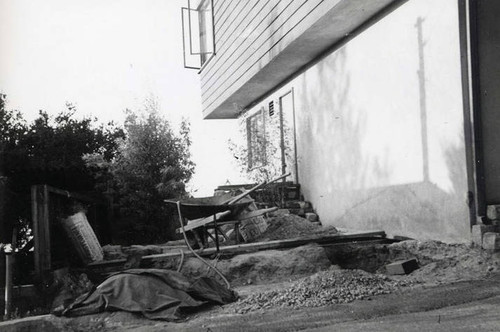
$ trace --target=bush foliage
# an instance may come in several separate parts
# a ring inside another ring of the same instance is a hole
[[[185,184],[191,179],[194,171],[194,164],[191,160],[190,149],[191,143],[189,122],[181,121],[179,133],[173,130],[170,123],[160,115],[157,103],[151,100],[147,101],[144,109],[136,112],[127,110],[126,117],[123,128],[111,123],[105,125],[99,124],[98,120],[89,118],[75,119],[76,108],[69,103],[66,110],[53,117],[42,111],[34,121],[28,124],[20,112],[6,109],[4,99],[0,97],[0,176],[14,174],[16,169],[45,168],[64,168],[73,167],[91,169],[95,178],[94,189],[115,197],[116,207],[119,212],[116,231],[120,233],[112,236],[127,242],[141,243],[164,241],[172,237],[177,221],[172,218],[173,211],[169,211],[163,200],[169,198],[181,198],[186,196]]]
[[[173,237],[177,221],[174,217],[175,213],[163,201],[169,198],[181,198],[186,196],[185,184],[191,179],[194,171],[194,164],[191,160],[190,149],[191,144],[189,123],[185,120],[180,124],[180,133],[175,133],[170,123],[159,114],[158,107],[155,102],[149,101],[143,110],[138,112],[127,111],[127,116],[124,124],[125,138],[119,142],[116,155],[109,163],[100,155],[86,155],[85,159],[89,165],[99,165],[104,166],[105,172],[98,175],[101,179],[111,183],[117,194],[121,219],[119,232],[121,240],[127,242],[143,243],[164,241]]]

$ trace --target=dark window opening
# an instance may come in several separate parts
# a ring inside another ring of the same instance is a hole
[[[247,131],[248,153],[248,167],[250,170],[256,168],[264,166],[266,161],[265,152],[266,145],[265,142],[265,129],[264,114],[263,109],[257,113],[247,118]]]

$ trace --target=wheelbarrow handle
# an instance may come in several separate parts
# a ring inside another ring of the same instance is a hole
[[[272,180],[268,182],[264,182],[260,184],[259,184],[245,192],[233,198],[232,198],[222,204],[225,204],[230,205],[234,204],[251,193],[267,185],[278,181],[287,177],[291,175],[291,173],[286,173],[288,174],[284,174],[279,177]]]

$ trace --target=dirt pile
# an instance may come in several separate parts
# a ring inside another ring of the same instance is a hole
[[[234,286],[275,282],[299,278],[329,268],[331,264],[326,255],[323,248],[315,244],[312,244],[287,250],[270,250],[238,255],[228,259],[218,260],[212,260],[211,263],[215,265],[231,283]],[[189,258],[185,262],[182,268],[181,272],[186,275],[192,276],[209,275],[215,275],[209,268],[196,258]]]
[[[421,268],[415,271],[408,276],[409,279],[417,280],[427,282],[434,282],[441,283],[462,280],[480,279],[494,272],[500,271],[500,253],[491,253],[477,248],[473,248],[467,244],[447,244],[436,241],[406,241],[390,245],[388,249],[395,256],[413,256],[417,258]],[[379,271],[384,272],[383,266]]]
[[[326,306],[327,305],[351,302],[355,300],[368,298],[372,296],[391,293],[414,284],[414,282],[408,281],[397,281],[383,275],[374,275],[361,270],[340,270],[336,267],[333,267],[328,270],[319,272],[311,276],[301,279],[282,289],[268,291],[260,293],[252,294],[238,302],[227,307],[228,312],[244,313],[261,309],[265,309],[281,307],[297,308]]]
[[[267,230],[260,235],[254,242],[258,242],[296,238],[305,236],[322,235],[332,235],[338,233],[337,229],[333,226],[323,227],[321,225],[313,223],[306,219],[292,214],[283,214],[271,217],[267,220],[268,224]]]
[[[286,213],[272,216],[266,220],[268,225],[267,229],[261,234],[255,237],[251,242],[262,242],[312,236],[320,236],[333,235],[339,233],[335,227],[331,226],[324,227],[317,223],[313,223],[306,219],[293,214]],[[133,255],[147,256],[148,255],[162,254],[172,252],[178,252],[180,248],[185,248],[184,239],[177,241],[172,241],[165,244],[157,245],[133,245],[129,246],[111,245],[106,245],[102,247],[104,255],[104,260],[126,259]],[[235,233],[230,233],[228,241],[224,241],[222,245],[234,245],[238,243],[235,240]],[[234,228],[230,226],[225,229],[226,230]]]
[[[500,270],[500,253],[491,253],[477,248],[473,248],[467,244],[448,244],[432,240],[423,241],[411,240],[392,244],[376,245],[358,245],[344,246],[340,248],[324,248],[332,263],[350,269],[362,269],[369,272],[385,273],[385,265],[398,260],[417,258],[420,268],[403,278],[429,283],[442,283],[483,278],[489,274]]]

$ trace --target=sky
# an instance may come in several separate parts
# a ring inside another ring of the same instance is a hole
[[[191,121],[193,145],[192,149],[193,159],[197,166],[190,187],[195,197],[211,195],[215,187],[229,182],[233,184],[245,182],[239,173],[227,146],[227,138],[239,136],[237,120],[202,120],[199,76],[196,70],[183,68],[182,39],[180,8],[187,5],[187,0],[46,0],[42,1],[18,0],[0,0],[0,92],[7,95],[7,108],[20,110],[29,121],[42,110],[54,115],[65,109],[65,104],[69,102],[75,105],[78,111],[77,116],[95,116],[102,122],[112,121],[123,123],[125,109],[140,109],[145,99],[152,96],[158,100],[163,115],[175,125],[184,117]]]

